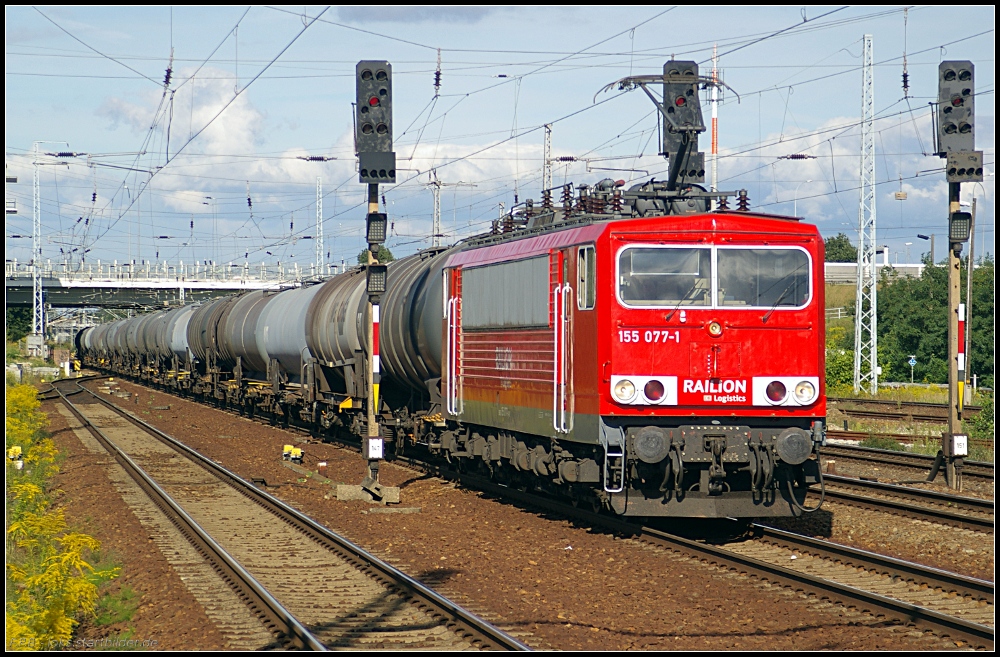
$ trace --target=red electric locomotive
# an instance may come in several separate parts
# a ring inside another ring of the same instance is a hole
[[[480,245],[473,243],[449,256],[443,268],[444,341],[441,388],[446,419],[453,425],[439,446],[456,457],[481,455],[498,478],[537,485],[632,516],[740,517],[794,515],[802,510],[807,486],[820,480],[814,448],[823,441],[825,419],[823,241],[816,227],[788,217],[724,211],[675,216],[577,220]]]

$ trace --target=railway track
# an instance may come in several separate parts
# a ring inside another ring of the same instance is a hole
[[[829,439],[850,441],[862,441],[871,438],[877,438],[890,439],[905,445],[911,445],[918,441],[929,440],[940,442],[940,435],[934,436],[928,436],[899,433],[891,433],[847,430],[832,428],[827,428],[827,436]],[[991,446],[993,441],[982,441],[982,443]]]
[[[948,412],[948,405],[941,403],[911,402],[905,401],[883,401],[868,399],[837,397],[828,397],[828,403],[846,415],[857,417],[871,417],[901,419],[922,422],[947,422]],[[963,412],[966,419],[973,417],[980,412],[981,406],[965,406]]]
[[[976,531],[994,533],[994,501],[865,480],[828,474],[824,475],[826,499],[859,507]]]
[[[531,493],[504,487],[478,476],[437,470],[438,475],[458,480],[462,484],[529,507],[542,509],[625,535],[649,545],[670,550],[721,568],[814,595],[829,602],[885,617],[982,649],[992,650],[994,643],[994,583],[756,524],[750,526],[750,538],[714,544],[572,507]]]
[[[400,650],[527,649],[522,643],[295,510],[73,381],[53,386],[63,402],[143,488],[154,497],[185,535],[193,537],[198,549],[274,635],[278,646],[318,649],[337,648]],[[76,389],[64,391],[72,383]]]
[[[835,457],[921,470],[925,474],[929,472],[935,460],[934,456],[889,450],[862,447],[850,445],[841,445],[827,444],[823,449],[823,455],[827,457]],[[986,461],[964,461],[963,477],[992,481],[995,477],[994,464]]]
[[[903,410],[899,411],[858,408],[851,408],[837,407],[838,411],[848,418],[861,419],[868,419],[884,421],[923,423],[946,423],[948,419],[946,415],[932,410],[928,412],[922,412],[918,410]]]
[[[459,473],[444,466],[399,456],[400,463],[529,508],[543,510],[624,535],[658,549],[666,549],[719,568],[813,595],[829,603],[887,618],[956,641],[960,645],[986,649],[993,649],[993,583],[836,544],[757,525],[750,526],[750,538],[717,545],[581,509],[544,497],[500,485],[475,474]],[[344,443],[356,449],[357,445]]]

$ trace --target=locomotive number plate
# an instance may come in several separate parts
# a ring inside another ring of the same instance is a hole
[[[619,341],[623,343],[664,343],[671,342],[680,343],[680,330],[656,329],[620,329],[618,332]]]

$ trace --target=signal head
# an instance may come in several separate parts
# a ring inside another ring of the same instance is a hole
[[[971,152],[975,150],[974,126],[975,122],[974,66],[971,61],[963,60],[942,61],[939,66],[938,121],[938,156],[945,157],[952,153]]]
[[[356,69],[356,98],[357,118],[356,146],[359,159],[360,183],[395,183],[395,159],[393,149],[392,124],[392,76],[391,63],[378,60],[363,60],[358,63]]]

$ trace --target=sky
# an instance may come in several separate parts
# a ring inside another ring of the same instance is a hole
[[[935,157],[929,103],[936,100],[938,63],[947,59],[970,59],[976,64],[976,148],[985,152],[985,181],[963,185],[962,201],[977,201],[976,255],[995,252],[995,9],[990,7],[651,7],[582,8],[566,7],[5,7],[5,154],[8,212],[5,225],[6,260],[31,260],[32,179],[37,161],[44,259],[89,263],[116,261],[313,264],[317,259],[317,188],[320,181],[324,264],[354,263],[363,246],[366,186],[358,182],[352,123],[355,64],[365,58],[391,62],[397,183],[379,188],[392,226],[387,245],[397,257],[432,245],[433,176],[440,186],[443,244],[487,230],[505,206],[541,197],[544,125],[551,124],[553,156],[577,159],[553,165],[553,183],[593,184],[607,176],[634,184],[667,177],[653,104],[640,90],[604,89],[624,76],[661,73],[665,60],[694,60],[708,76],[715,46],[725,90],[719,103],[719,189],[747,189],[752,210],[801,216],[828,237],[843,233],[858,241],[863,37],[873,35],[877,237],[895,263],[916,262],[930,247],[916,235],[937,235],[936,258],[944,258],[948,193],[941,159]],[[706,90],[701,100],[707,123],[711,112]],[[901,88],[905,62],[910,90]],[[700,150],[709,151],[711,139],[704,134]]]

